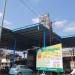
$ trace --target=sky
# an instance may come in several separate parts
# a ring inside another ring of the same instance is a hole
[[[4,24],[3,26],[5,27],[13,30],[14,29],[26,26],[33,24],[36,22],[36,19],[34,23],[32,20],[38,17],[39,16],[40,16],[45,13],[49,13],[50,19],[52,22],[53,31],[59,35],[59,36],[66,37],[71,36],[75,36],[75,0],[23,0],[24,2],[24,4],[22,4],[22,0],[7,0],[6,12],[5,13]],[[5,0],[0,0],[0,24],[2,20],[2,19],[4,4]]]

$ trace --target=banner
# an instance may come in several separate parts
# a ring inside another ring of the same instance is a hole
[[[63,66],[62,53],[62,45],[60,44],[55,44],[57,45],[50,46],[43,48],[42,48],[37,51],[36,62],[36,69],[39,70],[51,71],[55,71],[62,72],[63,70]]]

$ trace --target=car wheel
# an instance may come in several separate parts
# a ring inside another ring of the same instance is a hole
[[[22,73],[18,73],[17,75],[22,75]]]

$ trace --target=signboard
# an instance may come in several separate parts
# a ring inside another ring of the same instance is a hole
[[[62,52],[63,56],[64,57],[71,57],[75,56],[75,52],[74,48],[63,48],[63,54]]]
[[[56,44],[56,45],[45,47],[47,48],[42,48],[37,51],[36,62],[36,69],[39,70],[51,71],[55,71],[62,72],[63,71],[63,67],[62,54],[62,45],[60,44]]]

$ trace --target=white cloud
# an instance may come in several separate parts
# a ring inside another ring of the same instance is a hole
[[[75,31],[75,21],[61,20],[63,21],[56,21],[53,26],[54,28],[54,29],[58,30],[62,30],[64,32],[71,32]]]
[[[12,26],[10,25],[12,25],[9,21],[5,20],[4,21],[3,27],[10,29],[11,29]],[[0,25],[1,27],[1,22],[2,20],[0,18]]]
[[[39,23],[39,18],[36,18],[32,19],[32,22],[35,23]]]
[[[0,11],[0,17],[1,19],[3,15]]]
[[[6,20],[4,20],[4,24],[3,27],[10,29],[12,24],[8,21]]]
[[[75,30],[75,21],[72,21],[69,23],[68,24],[64,29],[64,32],[74,32]]]
[[[63,36],[75,35],[75,21],[63,20],[61,21],[56,21],[54,25],[53,26],[54,33],[55,31],[58,35]]]
[[[7,20],[5,18],[4,21],[3,27],[10,29],[12,24],[10,24],[12,23]],[[0,25],[1,27],[2,18],[3,14],[4,13],[0,12]]]
[[[67,29],[66,27],[64,31],[66,32],[70,32],[75,31],[75,26],[74,28],[72,27],[68,27]]]
[[[67,22],[67,20],[62,20],[64,21],[57,21],[54,23],[54,27],[57,29],[63,28],[64,26]]]

